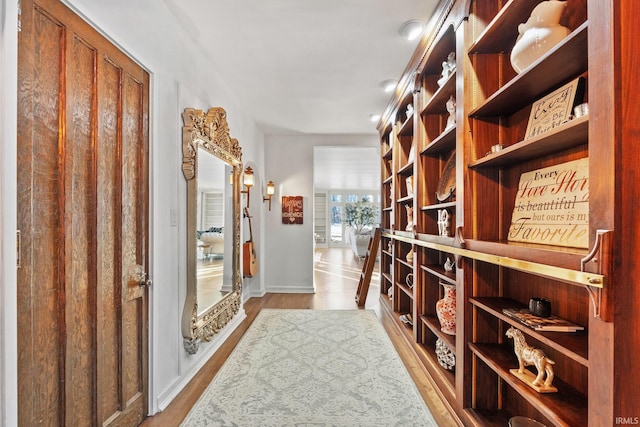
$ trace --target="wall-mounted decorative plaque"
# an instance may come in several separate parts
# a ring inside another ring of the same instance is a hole
[[[303,224],[303,196],[282,196],[282,224]]]

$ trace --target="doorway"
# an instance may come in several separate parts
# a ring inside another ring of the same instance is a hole
[[[314,207],[313,211],[314,239],[315,246],[319,248],[330,247],[343,247],[349,244],[347,233],[346,215],[349,205],[359,202],[364,198],[373,208],[377,212],[374,225],[379,223],[380,189],[380,161],[377,147],[359,146],[315,146],[314,151]]]
[[[140,423],[147,411],[148,331],[148,303],[145,272],[148,268],[148,170],[149,74],[58,0],[21,0],[21,31],[18,36],[17,211],[20,236],[18,280],[18,418],[20,426],[90,426],[101,425],[134,426]]]

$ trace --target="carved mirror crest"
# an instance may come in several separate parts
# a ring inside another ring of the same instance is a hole
[[[187,292],[182,319],[182,330],[185,348],[188,353],[195,354],[201,341],[208,341],[226,325],[238,311],[241,303],[242,279],[240,268],[240,191],[242,170],[241,149],[236,139],[230,138],[225,109],[216,107],[206,111],[188,108],[183,113],[182,148],[183,152],[182,169],[187,185]],[[227,178],[232,175],[232,184]]]

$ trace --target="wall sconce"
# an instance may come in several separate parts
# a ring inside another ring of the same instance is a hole
[[[243,176],[243,185],[247,188],[246,190],[242,190],[241,193],[246,194],[247,194],[247,208],[249,207],[250,197],[250,189],[254,184],[254,177],[252,168],[248,165],[245,169]]]
[[[266,201],[269,201],[268,210],[271,211],[271,207],[272,197],[274,195],[275,191],[275,187],[273,181],[269,181],[267,185],[266,191],[267,195],[265,198],[263,195],[263,203]]]

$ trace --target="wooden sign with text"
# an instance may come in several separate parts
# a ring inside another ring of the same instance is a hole
[[[282,196],[282,224],[303,224],[303,196]]]
[[[579,248],[588,248],[589,238],[589,181],[588,158],[582,159],[524,173],[521,175],[508,235],[508,241],[532,243]]]
[[[535,102],[532,106],[530,116],[525,134],[525,139],[536,136],[561,125],[569,120],[572,114],[574,106],[582,102],[585,82],[583,77],[579,77]]]

